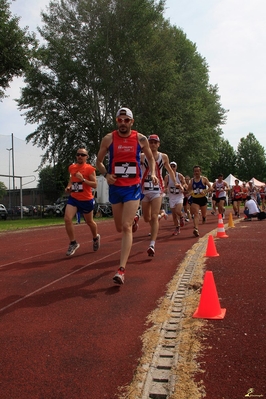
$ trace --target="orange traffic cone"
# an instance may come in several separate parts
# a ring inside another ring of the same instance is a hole
[[[235,227],[234,224],[232,214],[231,212],[229,215],[228,227]]]
[[[213,236],[211,235],[209,235],[208,240],[207,248],[205,256],[208,257],[215,257],[219,256],[218,252],[217,252]]]
[[[216,237],[221,238],[228,238],[228,235],[226,235],[223,222],[222,216],[220,213],[218,217],[218,222],[217,233]]]
[[[226,309],[221,309],[216,288],[212,271],[206,271],[203,284],[202,291],[198,308],[193,315],[194,318],[215,319],[223,319],[225,315]]]

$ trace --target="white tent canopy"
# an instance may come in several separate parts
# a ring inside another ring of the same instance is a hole
[[[230,173],[227,177],[227,178],[224,179],[230,188],[231,187],[235,185],[235,180],[239,180],[239,185],[242,185],[243,182],[239,179],[233,175],[231,174]]]
[[[263,185],[264,187],[264,183],[262,182],[261,182],[255,178],[254,177],[248,181],[251,182],[252,182],[255,186],[260,187]]]

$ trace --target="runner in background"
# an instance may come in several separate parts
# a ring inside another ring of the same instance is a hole
[[[182,214],[183,203],[184,199],[184,191],[188,188],[184,177],[181,173],[177,172],[177,166],[176,162],[172,161],[170,165],[173,170],[175,174],[175,179],[173,180],[171,176],[167,173],[164,179],[165,191],[167,191],[169,199],[169,203],[175,228],[172,234],[176,236],[180,233],[180,227],[184,227],[184,222],[185,220]],[[176,181],[178,184],[176,187]]]
[[[186,214],[185,219],[186,223],[187,221],[188,223],[191,218],[190,208],[189,199],[190,196],[188,192],[187,188],[185,189],[184,194],[183,205],[184,213]],[[185,178],[186,187],[187,187],[188,187],[190,180],[190,176],[186,175]]]
[[[240,206],[242,199],[242,188],[239,184],[239,180],[237,179],[235,180],[235,184],[232,188],[231,192],[231,196],[233,208],[236,217],[237,216],[239,219],[240,215]]]
[[[216,203],[218,207],[218,211],[220,215],[221,214],[224,220],[225,214],[226,194],[229,190],[229,188],[227,182],[223,180],[223,174],[219,174],[218,177],[218,179],[213,183],[212,187],[215,192]]]
[[[212,209],[211,213],[212,215],[216,215],[217,207],[216,200],[216,196],[214,192],[212,195]]]
[[[245,204],[248,193],[248,188],[245,182],[243,182],[242,185],[241,189],[242,193],[242,202],[244,206]]]
[[[201,211],[202,217],[202,221],[204,224],[206,220],[207,208],[207,199],[206,195],[212,191],[211,185],[207,177],[201,175],[201,167],[197,165],[193,167],[193,177],[190,181],[188,188],[189,193],[191,193],[190,202],[190,207],[191,213],[193,217],[194,227],[193,234],[197,237],[199,236],[199,232],[198,228],[199,224],[199,211]]]
[[[159,228],[159,223],[158,216],[160,213],[164,191],[164,182],[162,174],[163,167],[167,170],[174,182],[174,186],[177,187],[178,185],[175,180],[175,175],[169,163],[169,159],[167,154],[158,151],[160,144],[160,139],[158,135],[153,134],[148,137],[149,144],[155,163],[155,169],[158,183],[154,184],[151,179],[149,164],[145,154],[141,154],[141,159],[142,179],[141,183],[142,189],[142,193],[144,196],[142,200],[142,214],[145,222],[150,223],[151,229],[151,237],[150,244],[147,251],[148,256],[154,256],[155,252],[155,244]]]

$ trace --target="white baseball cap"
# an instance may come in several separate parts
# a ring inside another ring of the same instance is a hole
[[[116,115],[116,117],[118,117],[122,115],[125,115],[132,119],[133,119],[133,114],[132,112],[129,108],[123,107],[119,109]]]

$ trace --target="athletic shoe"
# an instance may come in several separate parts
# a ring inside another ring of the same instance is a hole
[[[70,244],[66,253],[66,256],[70,256],[74,254],[75,252],[80,246],[77,242]]]
[[[184,218],[183,215],[180,219],[180,227],[184,227]]]
[[[151,245],[148,249],[147,251],[148,255],[149,256],[153,257],[155,253],[155,251],[154,246]]]
[[[97,234],[97,238],[95,239],[93,239],[93,251],[97,251],[100,247],[100,236],[101,235]]]
[[[132,231],[134,234],[137,230],[139,226],[138,223],[139,217],[140,216],[136,214],[135,218],[134,216],[134,221],[132,227]]]
[[[180,226],[177,226],[172,234],[172,235],[177,236],[179,233],[180,235]]]
[[[113,278],[113,282],[120,285],[124,284],[125,276],[125,269],[122,267],[120,267],[117,272]]]
[[[195,237],[199,237],[199,232],[197,228],[194,228],[193,233],[195,236]]]
[[[225,219],[225,214],[223,212],[222,216],[222,219]]]
[[[188,222],[190,221],[189,218],[185,218],[185,222],[189,223]]]
[[[202,222],[203,224],[206,223],[206,217],[202,217]]]
[[[238,212],[237,217],[240,218],[240,214]]]
[[[168,218],[168,216],[166,212],[165,211],[164,209],[163,211],[163,214],[161,216],[162,218],[163,216],[166,221]]]
[[[211,211],[211,214],[215,216],[217,214],[213,211]]]

